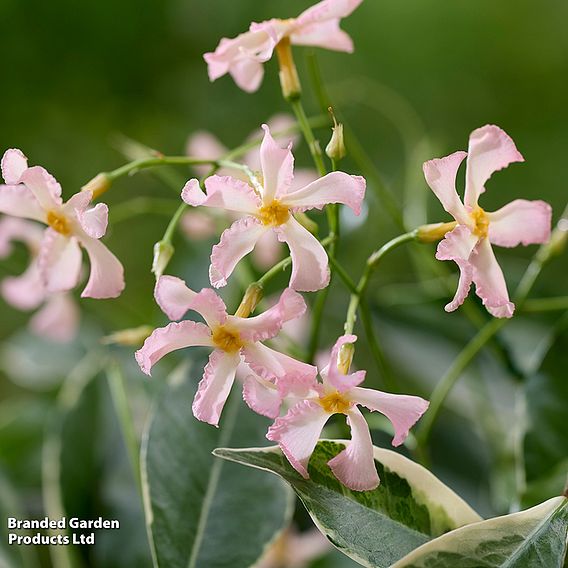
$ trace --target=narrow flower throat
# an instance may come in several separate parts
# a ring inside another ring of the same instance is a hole
[[[335,414],[337,413],[346,414],[352,406],[352,402],[343,394],[336,390],[320,398],[319,403],[326,412],[330,414]]]
[[[71,230],[69,222],[67,218],[62,214],[55,211],[49,211],[47,214],[47,224],[53,229],[57,232],[61,234],[66,236],[70,234]]]
[[[287,207],[277,200],[274,200],[270,203],[260,208],[258,213],[261,221],[265,226],[279,226],[287,222],[290,216],[290,211]]]
[[[214,329],[212,335],[212,340],[216,347],[228,353],[234,354],[244,347],[244,342],[240,336],[239,332],[224,325],[220,325]]]
[[[485,211],[481,208],[477,207],[470,215],[475,225],[473,233],[480,238],[485,238],[488,236],[489,228],[489,219]]]

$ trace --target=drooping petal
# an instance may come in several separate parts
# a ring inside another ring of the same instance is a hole
[[[20,276],[8,277],[4,278],[0,284],[0,290],[3,297],[6,302],[17,309],[24,311],[32,310],[38,307],[44,300],[46,296],[46,290],[36,262],[32,261],[26,270]]]
[[[80,317],[80,313],[78,307],[69,294],[62,293],[50,296],[41,310],[37,312],[31,320],[29,326],[33,333],[48,340],[60,343],[67,343],[71,341],[76,337],[78,330]]]
[[[270,382],[250,373],[245,379],[243,385],[243,398],[246,403],[254,412],[272,419],[277,418],[280,412],[280,408],[282,403],[282,397],[276,387]]]
[[[310,24],[296,29],[291,35],[291,43],[295,45],[319,47],[335,51],[350,53],[354,53],[354,46],[352,38],[345,31],[340,28],[340,23],[339,19],[335,19],[319,23]]]
[[[20,218],[30,219],[40,221],[46,223],[46,214],[42,207],[32,192],[25,185],[0,185],[0,213]]]
[[[180,320],[190,308],[191,304],[197,293],[187,287],[184,281],[174,276],[164,275],[159,278],[154,289],[154,296],[158,305],[170,320]]]
[[[307,469],[309,460],[317,443],[321,432],[330,415],[316,402],[306,400],[298,403],[288,411],[285,416],[277,418],[266,434],[267,439],[278,443],[282,451],[286,456],[292,466],[305,478],[310,478]]]
[[[95,239],[99,239],[105,235],[108,223],[108,205],[100,203],[93,207],[80,212],[80,210],[76,212],[78,220],[82,228],[88,236]]]
[[[501,129],[494,125],[487,125],[472,132],[470,136],[467,160],[465,197],[465,205],[472,208],[477,206],[478,198],[485,190],[485,184],[493,173],[503,169],[513,162],[524,162],[524,158],[517,149],[512,139]]]
[[[458,170],[467,154],[467,152],[459,151],[443,158],[430,160],[423,164],[423,169],[426,181],[436,196],[440,201],[444,209],[460,223],[467,225],[469,222],[469,216],[456,191],[456,178]]]
[[[293,180],[294,159],[291,149],[291,144],[285,148],[281,148],[275,141],[271,134],[268,126],[263,124],[264,135],[260,150],[260,157],[263,180],[263,204],[270,204],[275,198],[279,198],[287,193]]]
[[[20,180],[34,195],[43,209],[47,211],[58,208],[62,205],[61,192],[61,187],[54,177],[42,167],[38,166],[34,166],[27,169],[23,172]]]
[[[277,303],[273,306],[257,316],[246,318],[242,318],[229,316],[229,319],[232,323],[240,332],[242,338],[248,341],[263,341],[275,337],[281,329],[284,323],[291,320],[302,316],[305,312],[307,308],[306,304],[302,296],[290,288],[286,288],[282,293]]]
[[[549,204],[541,200],[533,201],[518,199],[491,213],[487,214],[490,220],[489,229],[489,239],[492,244],[505,247],[514,247],[519,245],[544,244],[550,239],[551,229],[552,208]]]
[[[347,487],[355,491],[368,491],[376,488],[380,482],[375,466],[372,441],[369,429],[365,419],[357,407],[353,407],[347,415],[347,421],[350,427],[352,439],[347,445],[345,449],[327,463],[334,475]]]
[[[394,435],[392,444],[396,447],[402,444],[408,435],[410,428],[415,424],[428,408],[429,402],[417,396],[391,394],[365,388],[357,387],[350,391],[350,395],[355,402],[364,406],[373,411],[378,411],[387,417],[392,424],[394,429]]]
[[[208,178],[205,182],[206,194],[201,191],[198,180],[194,179],[188,181],[182,191],[182,200],[192,206],[201,206],[217,208],[226,210],[252,214],[256,213],[261,205],[261,200],[250,185],[241,180],[228,176],[221,176],[215,175]]]
[[[239,88],[248,93],[253,93],[257,91],[262,83],[264,75],[264,68],[261,62],[254,59],[242,59],[232,63],[229,73]]]
[[[306,210],[314,208],[319,209],[323,209],[327,204],[336,203],[341,203],[351,208],[357,216],[361,211],[361,206],[365,195],[366,183],[365,177],[350,175],[343,172],[333,172],[323,177],[316,180],[303,188],[289,193],[282,197],[283,203],[290,207]]]
[[[456,310],[465,300],[469,292],[473,278],[473,269],[470,262],[470,258],[475,247],[478,241],[478,237],[473,234],[465,225],[459,225],[447,234],[443,240],[439,243],[436,254],[437,260],[450,260],[455,262],[458,266],[460,270],[460,276],[457,289],[455,296],[451,302],[445,306],[445,310],[449,312]]]
[[[26,157],[20,149],[8,149],[4,154],[1,161],[1,166],[2,176],[6,184],[13,185],[18,184],[23,173],[28,168],[28,162]]]
[[[259,220],[253,217],[244,217],[234,222],[231,226],[223,232],[219,243],[213,247],[211,257],[211,264],[209,272],[211,284],[216,288],[222,287],[227,284],[227,280],[240,260],[252,251],[256,243],[267,230],[267,227],[262,224]]]
[[[211,333],[208,327],[204,324],[187,320],[179,323],[175,322],[169,324],[165,327],[156,329],[145,341],[143,347],[134,354],[141,369],[145,374],[150,375],[152,367],[163,357],[173,351],[184,348],[194,346],[212,346]]]
[[[114,298],[118,297],[123,291],[125,286],[123,266],[113,253],[102,243],[98,240],[85,235],[80,237],[81,244],[86,250],[90,260],[90,275],[86,286],[80,297],[88,297],[97,299]]]
[[[473,280],[476,285],[476,294],[482,299],[482,303],[486,308],[494,317],[503,318],[511,318],[514,312],[515,305],[510,302],[506,284],[503,273],[496,259],[490,243],[488,239],[483,239],[476,248],[470,259],[473,270]]]
[[[358,338],[354,335],[344,335],[338,339],[332,349],[329,364],[319,373],[327,384],[340,392],[344,392],[360,384],[364,381],[366,375],[366,371],[357,371],[351,374],[346,375],[338,368],[340,351],[343,345],[355,343]]]
[[[192,310],[200,314],[206,322],[209,327],[211,327],[225,323],[227,319],[227,314],[226,307],[223,301],[212,289],[206,288],[197,293],[192,300],[188,309]]]
[[[289,221],[275,229],[280,241],[288,243],[292,259],[292,271],[290,283],[290,287],[299,291],[316,291],[326,287],[329,283],[330,275],[327,253],[318,240],[294,218],[290,217]]]
[[[78,284],[80,276],[82,261],[82,254],[78,243],[77,238],[64,236],[49,228],[45,231],[38,258],[38,268],[46,287],[49,292],[59,292],[73,289]]]
[[[240,362],[240,356],[238,354],[231,354],[218,350],[214,350],[209,357],[209,361],[205,367],[203,377],[199,384],[192,406],[193,414],[197,419],[210,424],[214,426],[218,426],[220,417],[234,381],[236,370]]]
[[[6,216],[0,218],[0,258],[5,258],[11,254],[14,242],[19,241],[26,245],[31,256],[36,256],[43,237],[44,229],[45,228],[36,223],[21,218]]]

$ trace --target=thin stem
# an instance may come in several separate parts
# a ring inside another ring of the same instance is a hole
[[[151,157],[135,160],[109,172],[103,173],[109,180],[113,181],[121,177],[134,174],[141,170],[159,166],[176,165],[214,165],[217,161],[213,159],[202,159],[185,156],[159,156],[155,157]]]
[[[542,298],[527,300],[523,306],[522,311],[525,312],[559,311],[568,310],[568,296],[561,296],[563,297]]]
[[[315,165],[320,176],[326,175],[327,171],[324,163],[320,145],[319,144],[314,135],[302,103],[300,99],[289,101],[298,121],[299,126],[307,143]]]

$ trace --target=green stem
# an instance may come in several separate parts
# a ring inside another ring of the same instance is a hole
[[[561,296],[563,297],[542,298],[527,300],[523,306],[522,311],[525,312],[559,311],[568,310],[568,296]]]
[[[320,176],[326,175],[327,171],[323,159],[321,148],[314,135],[302,103],[300,99],[289,101],[295,114],[300,128],[307,143],[315,165]]]
[[[121,177],[134,174],[141,170],[159,166],[176,165],[213,165],[217,163],[217,160],[211,159],[201,159],[185,156],[160,156],[158,157],[152,157],[135,160],[109,172],[104,172],[104,174],[109,180],[113,181]]]

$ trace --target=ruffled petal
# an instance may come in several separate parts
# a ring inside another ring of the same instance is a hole
[[[366,371],[359,371],[346,375],[338,368],[339,358],[340,351],[343,345],[355,343],[358,337],[354,335],[344,335],[338,339],[332,349],[329,363],[320,373],[325,383],[334,389],[340,392],[344,392],[360,384],[364,381],[366,375]]]
[[[258,219],[251,217],[244,217],[234,222],[231,226],[223,232],[219,243],[213,247],[211,257],[211,263],[209,272],[211,284],[216,288],[222,287],[227,284],[227,280],[240,260],[252,251],[258,241],[267,229]]]
[[[485,190],[485,184],[494,172],[501,170],[515,162],[524,162],[524,158],[517,149],[512,139],[501,129],[494,125],[487,125],[472,132],[470,136],[467,161],[465,197],[465,205],[472,208],[477,206],[478,198]]]
[[[82,254],[77,239],[74,237],[69,238],[58,233],[52,229],[49,228],[45,231],[38,258],[38,268],[46,287],[49,292],[59,292],[73,289],[79,283],[82,263]]]
[[[223,301],[212,289],[206,288],[196,294],[190,304],[188,309],[192,310],[200,314],[206,322],[209,327],[211,327],[225,323],[227,319],[227,314],[226,307]]]
[[[46,223],[46,214],[42,207],[32,192],[25,185],[0,185],[0,213],[20,218],[30,219],[40,221]]]
[[[211,333],[208,327],[203,324],[187,320],[179,323],[171,323],[165,327],[156,329],[145,341],[143,347],[135,353],[136,360],[144,373],[150,376],[152,367],[164,356],[173,351],[184,348],[194,346],[212,346]]]
[[[347,421],[350,427],[352,438],[344,450],[328,462],[328,464],[336,478],[347,487],[355,491],[366,491],[375,489],[380,482],[375,466],[372,440],[368,426],[362,414],[357,408],[353,407],[347,415]]]
[[[277,388],[270,382],[250,373],[245,379],[243,385],[243,398],[250,409],[259,414],[272,419],[278,418],[282,401],[282,397]]]
[[[36,313],[30,321],[29,326],[33,333],[48,340],[60,343],[67,343],[71,341],[76,337],[78,330],[80,318],[80,311],[70,295],[65,293],[52,295],[46,302],[42,309]]]
[[[282,293],[277,304],[268,309],[258,316],[243,318],[229,316],[229,320],[240,332],[242,338],[247,341],[263,341],[275,337],[281,329],[284,323],[291,320],[302,316],[305,312],[307,308],[306,304],[302,296],[290,288],[286,288]]]
[[[4,154],[1,161],[1,166],[2,176],[6,184],[13,185],[18,184],[23,173],[28,167],[28,162],[26,157],[20,149],[8,149]]]
[[[1,294],[6,302],[18,310],[26,311],[35,309],[43,302],[46,296],[46,290],[36,262],[32,261],[24,273],[18,276],[4,278],[0,285]]]
[[[82,228],[88,236],[95,239],[99,239],[105,235],[108,224],[108,205],[100,203],[93,207],[80,212],[80,210],[76,211],[77,218]]]
[[[209,361],[204,370],[204,374],[199,386],[192,405],[193,414],[197,419],[210,424],[217,427],[224,406],[228,397],[235,378],[236,370],[240,362],[240,356],[237,354],[229,354],[219,350],[214,350],[209,357]]]
[[[191,304],[197,293],[187,287],[184,281],[177,277],[165,275],[160,277],[157,282],[154,291],[154,296],[158,305],[170,320],[180,320],[190,308]]]
[[[473,270],[473,280],[476,285],[476,294],[482,299],[482,303],[486,308],[494,317],[503,318],[511,318],[514,312],[515,305],[510,302],[506,284],[503,273],[496,259],[490,243],[488,239],[483,239],[475,250],[470,259]]]
[[[330,276],[327,253],[319,241],[292,216],[285,224],[280,226],[275,229],[280,241],[288,243],[292,259],[292,272],[290,282],[290,287],[299,291],[316,291],[324,288],[329,284]]]
[[[361,211],[361,206],[365,195],[366,183],[365,177],[350,175],[343,172],[332,172],[302,188],[289,193],[282,197],[283,203],[290,207],[305,210],[314,208],[319,209],[323,209],[327,204],[338,203],[343,204],[351,208],[357,216]]]
[[[449,312],[456,310],[465,300],[469,292],[473,278],[473,268],[470,261],[470,258],[475,247],[478,242],[478,238],[464,225],[459,225],[446,235],[444,239],[438,245],[436,256],[437,260],[450,260],[455,262],[458,266],[460,270],[460,276],[456,293],[454,299],[450,303],[445,306],[445,310]]]
[[[47,211],[54,209],[58,209],[62,204],[61,193],[61,187],[54,177],[42,167],[38,166],[34,166],[25,170],[22,174],[20,181],[32,192],[43,209]]]
[[[386,416],[392,424],[394,429],[393,446],[397,447],[403,443],[408,435],[410,429],[420,418],[425,412],[429,406],[429,402],[417,396],[391,394],[365,388],[356,387],[350,393],[351,397],[356,403],[364,406],[373,411],[377,411]]]
[[[233,211],[252,214],[256,213],[261,205],[261,200],[250,185],[238,179],[228,176],[221,176],[215,175],[208,178],[205,182],[206,194],[201,190],[198,180],[194,179],[188,181],[182,191],[182,197],[183,201],[192,206],[201,206],[217,208]]]
[[[278,199],[287,193],[293,180],[294,159],[291,149],[291,143],[285,148],[281,148],[275,141],[271,134],[268,126],[263,123],[264,136],[260,148],[260,157],[263,180],[263,204],[269,204],[276,198]]]
[[[492,213],[488,213],[489,221],[489,239],[492,244],[505,247],[514,247],[519,245],[544,244],[550,239],[551,231],[552,207],[544,201],[529,201],[520,199],[512,202]]]
[[[314,450],[322,430],[330,415],[316,402],[304,400],[300,402],[290,409],[285,416],[277,418],[266,434],[267,439],[277,443],[293,467],[305,478],[310,478],[307,469],[310,457]]]
[[[349,16],[361,4],[363,0],[323,0],[318,3],[310,7],[300,14],[296,20],[296,25],[304,25],[317,22],[322,22],[339,18],[340,19]]]
[[[90,260],[90,275],[86,286],[80,297],[88,297],[97,299],[114,298],[118,297],[123,291],[125,286],[123,266],[113,253],[102,243],[98,240],[85,235],[80,237],[80,241],[82,245],[86,250]]]
[[[291,43],[295,45],[318,47],[335,51],[350,53],[354,53],[354,46],[352,38],[345,31],[340,28],[340,20],[336,19],[319,23],[309,24],[296,29],[290,36]]]
[[[429,186],[440,201],[444,209],[460,223],[467,225],[470,221],[467,211],[462,203],[456,190],[456,178],[458,170],[467,153],[462,151],[459,151],[443,158],[428,161],[423,164],[423,169],[425,178]]]

